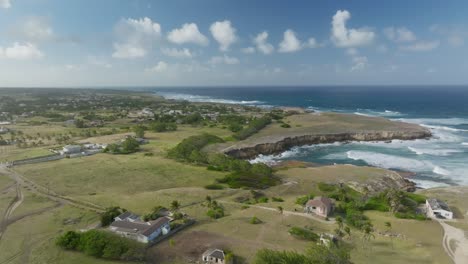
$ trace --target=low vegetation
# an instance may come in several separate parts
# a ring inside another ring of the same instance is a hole
[[[267,116],[264,116],[264,117],[253,119],[249,122],[248,126],[246,127],[234,134],[234,138],[238,140],[243,140],[256,133],[271,123],[271,118]]]
[[[145,249],[142,244],[132,240],[127,239],[105,231],[93,230],[92,230],[81,233],[73,231],[69,231],[57,238],[56,243],[59,247],[68,250],[74,250],[82,252],[87,255],[94,257],[115,260],[140,261],[144,260],[145,253]]]
[[[307,228],[295,227],[291,227],[288,232],[293,236],[299,239],[311,241],[316,242],[319,240],[320,236],[315,233],[311,230]]]

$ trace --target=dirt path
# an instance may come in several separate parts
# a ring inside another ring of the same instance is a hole
[[[335,220],[330,220],[328,221],[314,215],[310,214],[303,213],[283,210],[283,214],[286,215],[292,215],[304,217],[326,224],[335,224]],[[254,205],[247,205],[250,207],[266,210],[278,212],[278,209],[264,206]],[[218,202],[228,204],[232,204],[241,206],[246,204],[234,202],[219,200],[218,201]]]
[[[104,212],[104,208],[98,205],[94,204],[90,202],[76,200],[72,198],[60,195],[51,190],[32,181],[28,179],[16,172],[8,168],[4,165],[0,165],[0,173],[7,175],[15,181],[18,185],[27,187],[30,191],[40,195],[45,196],[52,200],[63,204],[67,204],[78,208],[87,210],[99,213]]]
[[[19,206],[20,206],[24,199],[24,196],[21,190],[21,188],[20,184],[16,183],[16,194],[12,201],[7,208],[4,213],[1,220],[0,225],[0,242],[1,240],[3,235],[8,225],[8,222],[11,216],[15,210]]]
[[[445,251],[455,264],[464,264],[468,263],[468,239],[465,235],[465,232],[462,230],[454,227],[440,220],[439,221],[444,231],[444,235],[442,243],[443,247]],[[455,248],[452,248],[451,241],[455,242]]]

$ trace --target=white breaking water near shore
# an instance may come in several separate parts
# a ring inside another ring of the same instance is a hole
[[[215,98],[208,96],[193,95],[189,94],[175,93],[170,93],[158,92],[157,94],[167,99],[180,100],[184,100],[192,102],[207,102],[216,103],[231,104],[252,105],[259,105],[264,104],[264,102],[255,100],[245,101],[247,100],[231,100],[227,99]]]

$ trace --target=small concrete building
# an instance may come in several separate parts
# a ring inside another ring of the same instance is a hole
[[[446,203],[438,199],[432,198],[426,200],[426,212],[428,217],[434,218],[438,218],[453,219],[453,213],[450,209]]]
[[[217,249],[207,249],[202,255],[202,263],[207,264],[213,264],[215,263],[226,264],[225,259],[225,255],[223,250]]]
[[[319,216],[324,217],[328,217],[332,212],[334,208],[334,204],[332,199],[325,197],[318,196],[313,199],[309,200],[306,204],[304,210],[304,212],[309,213],[313,213]]]

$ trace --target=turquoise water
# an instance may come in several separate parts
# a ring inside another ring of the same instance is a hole
[[[430,128],[434,137],[428,140],[402,141],[395,140],[390,143],[378,142],[357,142],[346,144],[328,144],[298,147],[275,156],[261,156],[251,162],[273,163],[283,160],[300,160],[326,164],[343,163],[361,165],[369,165],[415,172],[414,181],[421,187],[429,187],[468,184],[468,87],[435,86],[431,87],[393,87],[387,86],[341,87],[257,87],[183,88],[151,89],[156,93],[169,98],[193,101],[234,103],[264,107],[281,106],[299,106],[318,111],[331,111],[373,116],[381,116],[386,118],[419,124]]]

